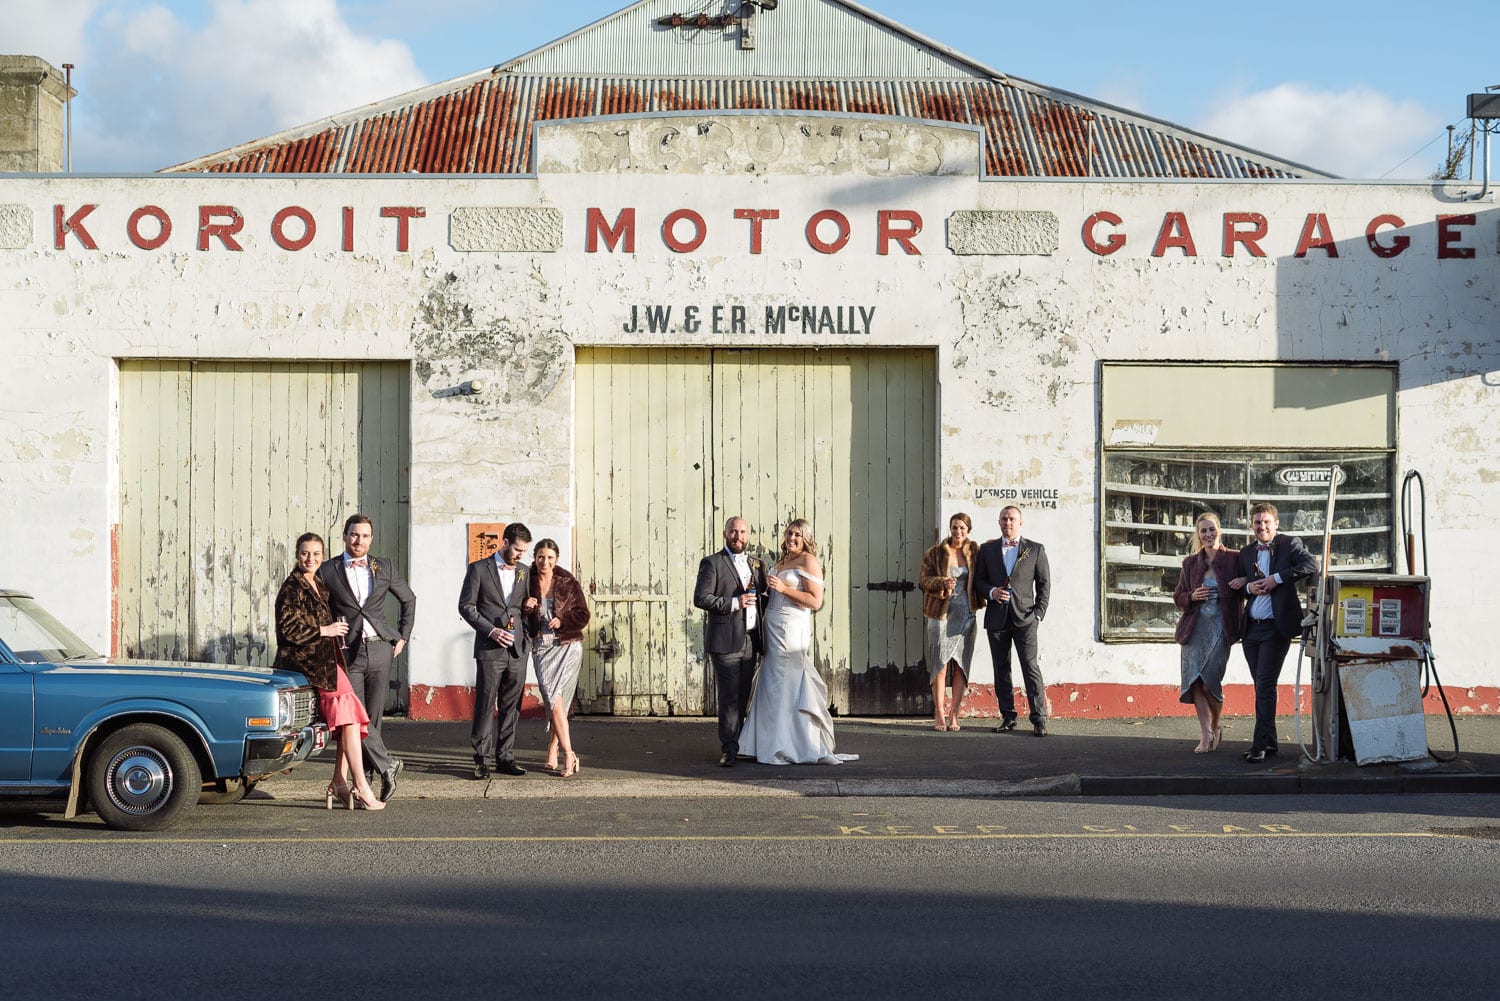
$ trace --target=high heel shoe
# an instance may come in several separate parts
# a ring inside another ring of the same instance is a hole
[[[354,809],[353,802],[353,794],[349,787],[340,785],[336,782],[330,782],[325,791],[325,806],[327,810],[333,810],[335,798],[349,810]]]
[[[350,798],[350,809],[358,808],[365,810],[384,810],[388,804],[379,800],[377,796],[371,791],[367,793],[356,788]]]
[[[574,753],[569,752],[567,755],[565,764],[560,773],[561,777],[569,777],[577,773],[581,767],[578,756]]]

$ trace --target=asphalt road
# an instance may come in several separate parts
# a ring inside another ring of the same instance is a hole
[[[396,801],[383,814],[324,812],[318,804],[263,800],[199,810],[187,824],[162,834],[129,835],[8,806],[0,808],[5,998],[260,998],[329,993],[355,998],[885,998],[889,997],[1158,998],[1471,998],[1493,996],[1500,968],[1500,798],[1481,796],[1302,796],[1078,801],[927,799]]]

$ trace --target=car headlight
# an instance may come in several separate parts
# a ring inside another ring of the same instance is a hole
[[[278,730],[284,730],[290,725],[294,714],[294,696],[292,691],[287,689],[277,691],[277,711],[276,724]]]

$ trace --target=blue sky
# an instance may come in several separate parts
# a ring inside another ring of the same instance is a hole
[[[1409,2],[1378,0],[1263,1],[1252,7],[1197,3],[1011,2],[1004,0],[870,0],[864,5],[1002,72],[1102,100],[1349,177],[1422,178],[1442,165],[1448,124],[1464,125],[1465,95],[1500,81],[1500,70],[1479,66],[1484,49],[1450,19],[1431,16]],[[627,6],[620,0],[0,0],[0,52],[39,55],[56,64],[75,62],[74,168],[82,173],[152,170],[507,60]],[[678,10],[723,9],[725,0],[680,0]]]

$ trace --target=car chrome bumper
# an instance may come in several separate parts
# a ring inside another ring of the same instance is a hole
[[[241,775],[253,779],[283,770],[305,759],[315,751],[325,746],[327,738],[327,727],[322,723],[313,723],[296,732],[247,738]]]

